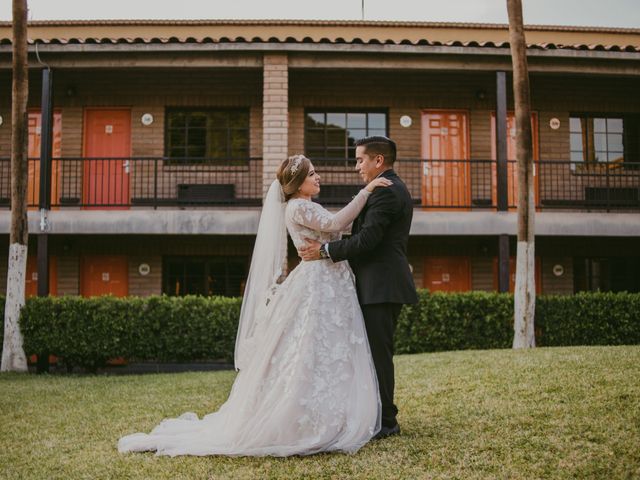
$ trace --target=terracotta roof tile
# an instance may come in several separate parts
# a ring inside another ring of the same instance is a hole
[[[172,20],[138,19],[124,20],[114,19],[104,20],[44,20],[28,21],[29,26],[101,26],[172,25],[195,25],[199,26],[232,25],[277,26],[356,26],[389,27],[418,27],[441,28],[506,29],[509,25],[496,23],[439,22],[386,21],[316,20],[231,20],[227,19],[205,20]],[[583,32],[640,33],[640,28],[612,27],[583,26],[543,25],[525,25],[525,29],[529,31],[550,31]],[[11,21],[0,21],[0,26],[11,26]]]
[[[30,21],[30,43],[67,45],[76,44],[112,45],[117,44],[169,44],[254,43],[307,44],[311,43],[330,44],[439,46],[486,48],[509,48],[506,24],[432,22],[354,21],[286,20],[72,20],[64,21]],[[532,41],[527,46],[532,49],[551,50],[565,49],[570,50],[625,52],[640,52],[640,29],[626,28],[525,25],[526,32],[549,32],[548,34],[532,33],[538,41]],[[0,45],[11,44],[10,22],[0,22]],[[608,43],[592,43],[601,39]],[[58,31],[63,32],[67,36],[59,36]],[[550,35],[555,41],[546,41]],[[236,35],[228,35],[236,30]],[[481,33],[490,30],[494,33]],[[276,27],[292,27],[286,29]]]
[[[266,38],[256,37],[248,39],[242,36],[234,37],[223,36],[219,38],[205,37],[198,39],[194,37],[178,38],[180,37],[161,38],[157,37],[145,38],[141,37],[131,38],[116,37],[112,38],[108,37],[99,38],[95,37],[75,38],[29,39],[30,44],[117,44],[165,44],[174,43],[178,44],[193,43],[197,44],[214,43],[311,43],[334,44],[405,45],[447,46],[460,47],[498,48],[509,48],[509,42],[475,41],[452,41],[444,42],[424,40],[414,41],[407,39],[397,41],[390,39],[383,40],[377,39],[370,39],[364,40],[358,37],[348,40],[342,37],[329,38],[323,37],[316,41],[308,37],[299,40],[292,37],[283,38],[273,37]],[[533,49],[552,50],[559,49],[628,52],[640,52],[640,46],[628,45],[573,44],[528,43],[527,47]],[[0,38],[0,44],[11,44],[11,38]]]

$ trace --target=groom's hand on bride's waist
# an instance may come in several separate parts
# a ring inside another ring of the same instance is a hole
[[[321,243],[311,239],[305,237],[305,245],[299,248],[298,249],[298,253],[304,262],[305,261],[319,260],[321,258],[320,253],[320,248],[322,245]]]

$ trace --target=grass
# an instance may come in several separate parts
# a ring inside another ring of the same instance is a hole
[[[370,443],[355,455],[333,454],[286,458],[157,457],[152,453],[119,455],[115,442],[122,434],[152,429],[161,419],[193,410],[201,416],[216,409],[227,397],[235,372],[209,372],[131,376],[47,376],[0,374],[0,479],[194,479],[251,478],[403,478],[474,479],[497,478],[520,479],[543,478],[640,478],[640,347],[608,347],[543,348],[525,352],[505,350],[452,352],[396,356],[397,374],[396,400],[400,410],[401,436]]]

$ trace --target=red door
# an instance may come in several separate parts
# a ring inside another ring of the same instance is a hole
[[[84,156],[88,158],[84,164],[83,189],[83,204],[89,207],[104,209],[127,209],[129,204],[129,158],[131,154],[131,111],[126,109],[86,109],[85,114],[85,121]]]
[[[516,132],[515,116],[514,112],[507,112],[507,136],[508,182],[508,200],[509,210],[517,210],[518,187],[517,183],[516,154],[516,146],[515,142]],[[537,113],[531,113],[532,132],[533,156],[534,163],[539,160],[538,137],[538,120]],[[492,159],[496,160],[497,156],[496,149],[496,125],[495,112],[491,113],[491,145]],[[497,206],[497,176],[495,163],[492,163],[492,204]],[[539,191],[539,182],[536,162],[534,165],[534,184],[535,204],[538,205]]]
[[[456,209],[468,209],[470,205],[470,170],[468,144],[468,117],[466,112],[452,111],[425,111],[422,115],[422,158],[428,160],[423,166],[422,199],[423,205],[431,207],[442,207],[447,210]]]
[[[448,256],[446,257],[426,257],[424,271],[424,287],[431,291],[458,292],[471,290],[471,279],[469,258],[460,256]]]
[[[29,298],[37,295],[37,285],[38,281],[37,268],[37,256],[28,256],[27,261],[27,265],[25,285],[25,297]],[[54,296],[57,295],[57,261],[56,257],[50,257],[49,266],[49,285],[50,295]]]
[[[112,255],[90,255],[92,256],[82,256],[80,277],[81,283],[81,295],[87,297],[105,295],[110,294],[117,297],[123,297],[128,295],[128,260],[126,256]]]
[[[28,159],[28,195],[27,200],[29,205],[32,205],[31,209],[37,209],[39,201],[40,176],[41,132],[41,114],[39,110],[31,110],[28,114]],[[60,111],[55,111],[53,116],[52,143],[52,167],[51,200],[52,204],[56,204],[59,172],[59,159],[61,156],[61,135],[62,137],[61,122],[62,120]]]

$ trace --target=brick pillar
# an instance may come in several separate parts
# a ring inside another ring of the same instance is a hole
[[[288,145],[288,60],[287,54],[265,54],[263,61],[263,195],[275,178],[275,174],[280,163],[287,157]]]

